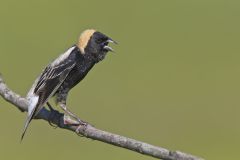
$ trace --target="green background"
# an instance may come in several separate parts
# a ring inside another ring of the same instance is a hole
[[[83,1],[79,0],[57,1],[42,0],[38,1],[23,0],[19,1],[0,0],[0,70],[10,88],[20,94],[25,95],[36,77],[47,64],[76,42],[79,35],[84,29],[94,28],[108,35],[119,43],[115,48],[117,54],[109,54],[103,62],[99,63],[77,87],[72,90],[68,100],[69,107],[83,119],[99,128],[173,150],[179,150],[210,159],[218,160],[239,159],[240,135],[240,44],[240,0],[183,0],[115,1]],[[78,159],[151,160],[152,158],[96,141],[79,137],[69,131],[51,128],[48,123],[41,120],[33,121],[30,126],[23,142],[20,145],[20,137],[26,114],[21,113],[11,105],[1,99],[0,104],[1,108],[0,119],[1,130],[0,139],[0,159],[34,159],[38,160],[54,158],[59,160],[72,159]]]

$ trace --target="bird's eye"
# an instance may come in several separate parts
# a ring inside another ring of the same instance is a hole
[[[102,47],[106,46],[105,45],[104,42],[100,43],[101,48]]]
[[[107,42],[103,42],[99,44],[103,47],[109,44]]]
[[[96,41],[99,45],[100,43],[101,45],[102,41],[101,39],[97,39]]]

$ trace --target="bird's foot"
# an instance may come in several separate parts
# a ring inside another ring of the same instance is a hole
[[[77,120],[79,124],[79,125],[83,126],[87,126],[88,124],[88,122],[86,122],[78,118],[77,119]]]
[[[78,122],[79,125],[85,125],[88,123],[82,120],[77,116],[71,112],[67,110],[65,111],[67,115],[68,115]]]
[[[90,124],[86,122],[79,119],[77,121],[72,119],[69,115],[64,115],[64,124],[67,125],[73,126],[77,126],[76,130],[75,131],[77,134],[78,135],[83,137],[85,135],[81,134],[82,133],[86,130],[88,125]]]
[[[85,131],[88,125],[90,125],[89,123],[82,120],[77,116],[73,113],[68,110],[66,104],[62,103],[58,104],[60,105],[60,107],[64,110],[66,114],[65,116],[64,114],[64,117],[68,117],[66,115],[68,115],[69,116],[68,119],[64,118],[64,123],[67,124],[74,125],[78,126],[76,130],[74,131],[79,135],[80,135],[80,131]],[[71,119],[72,118],[76,121],[74,121]],[[77,124],[76,122],[77,120]]]
[[[87,128],[89,124],[87,122],[83,122],[82,120],[81,124],[79,124],[75,131],[77,134],[78,135],[82,137],[86,136],[84,135],[86,134],[83,134]]]
[[[60,106],[62,107],[66,114],[73,118],[74,119],[78,122],[78,124],[83,126],[87,124],[88,123],[82,120],[76,115],[70,111],[69,111],[65,105]]]
[[[66,114],[64,114],[64,124],[68,125],[81,126],[87,126],[88,124],[88,123],[79,119],[80,118],[76,119],[74,117],[74,119],[70,116]]]

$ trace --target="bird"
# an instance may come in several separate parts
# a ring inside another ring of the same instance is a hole
[[[49,102],[48,102],[51,97],[55,97],[57,106],[59,106],[66,112],[64,113],[75,118],[81,125],[86,123],[83,121],[74,114],[68,110],[66,104],[67,98],[69,91],[79,83],[97,63],[103,60],[108,52],[112,52],[114,51],[109,45],[110,42],[116,44],[118,43],[106,35],[94,29],[87,29],[81,33],[78,40],[76,44],[71,47],[45,67],[42,73],[38,77],[33,84],[26,97],[29,103],[28,108],[28,112],[21,137],[21,141],[23,140],[24,136],[29,125],[31,121],[40,111],[46,104],[51,108],[52,108]]]

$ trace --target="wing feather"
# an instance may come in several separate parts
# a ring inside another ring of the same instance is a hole
[[[48,100],[57,90],[66,78],[69,73],[75,65],[75,62],[73,61],[70,61],[66,62],[62,62],[57,66],[52,67],[50,66],[47,67],[44,72],[40,78],[38,83],[37,84],[35,90],[34,88],[34,93],[37,95],[39,95],[39,99],[38,103],[36,107],[36,112],[33,116],[37,114]]]
[[[43,106],[48,100],[52,95],[54,95],[57,90],[61,85],[64,81],[70,72],[76,64],[75,59],[75,54],[72,52],[75,52],[76,47],[74,46],[58,57],[57,59],[47,66],[39,77],[35,82],[33,86],[30,90],[27,96],[29,101],[31,101],[32,97],[32,96],[36,98],[37,96],[37,100],[36,103],[32,104],[31,110],[29,110],[29,116],[27,117],[21,139],[22,140],[24,136],[28,126],[34,116],[36,116],[38,113],[43,107]]]

